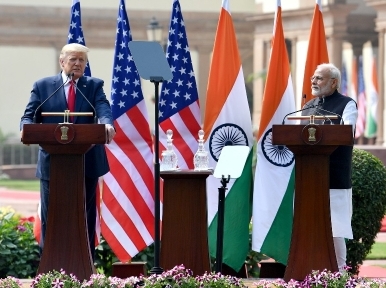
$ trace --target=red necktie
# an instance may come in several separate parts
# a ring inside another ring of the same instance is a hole
[[[68,109],[71,111],[69,112],[74,112],[75,110],[75,100],[76,96],[75,91],[75,81],[72,80],[70,83],[70,85],[68,95]],[[73,116],[71,116],[70,119],[73,124]]]

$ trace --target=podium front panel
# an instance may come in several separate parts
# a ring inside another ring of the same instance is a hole
[[[208,240],[206,188],[206,178],[212,173],[209,171],[201,172],[189,170],[184,171],[161,171],[161,177],[164,181],[163,188],[163,212],[161,238],[160,261],[161,267],[165,270],[172,269],[174,266],[184,264],[186,268],[191,269],[195,275],[201,275],[211,270],[208,244]]]

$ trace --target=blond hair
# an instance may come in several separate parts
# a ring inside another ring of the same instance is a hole
[[[62,60],[69,54],[73,52],[80,52],[85,54],[87,60],[87,53],[89,52],[89,48],[81,44],[75,43],[69,43],[71,44],[66,44],[62,49],[60,54],[59,59]]]

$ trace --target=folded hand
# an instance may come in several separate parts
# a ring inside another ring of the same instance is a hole
[[[106,128],[107,142],[106,142],[107,144],[111,143],[112,140],[116,133],[115,128],[110,124],[106,124],[105,126]]]

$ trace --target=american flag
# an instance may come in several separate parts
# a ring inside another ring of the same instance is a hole
[[[86,46],[81,21],[81,9],[79,0],[73,0],[72,2],[70,18],[69,30],[68,37],[68,44],[73,43],[78,43]],[[95,233],[95,247],[100,243],[100,233],[101,235],[100,226],[100,188],[98,183],[96,194],[96,199],[97,211]],[[90,66],[88,61],[84,72],[84,76],[91,76],[91,71]]]
[[[362,56],[359,56],[358,67],[358,98],[357,102],[358,110],[358,115],[355,134],[356,138],[360,137],[364,132],[366,120],[366,100],[365,87],[363,71],[363,65]]]
[[[345,62],[342,63],[341,81],[340,89],[341,93],[342,94],[346,96],[348,95],[347,75],[347,72]]]
[[[101,212],[101,224],[102,234],[120,261],[127,262],[140,251],[154,242],[154,183],[152,139],[144,99],[141,88],[139,76],[130,51],[128,45],[132,38],[124,0],[121,0],[118,13],[116,35],[114,62],[112,79],[111,104],[115,127],[117,132],[112,142],[106,147],[110,170],[103,178],[103,190]]]
[[[171,68],[173,77],[170,81],[163,81],[160,98],[158,105],[159,109],[160,137],[160,143],[161,149],[165,149],[166,145],[166,131],[170,128],[173,132],[173,143],[178,159],[178,166],[182,169],[191,169],[194,167],[193,162],[193,157],[197,150],[198,146],[197,140],[201,122],[200,110],[197,87],[190,54],[184,22],[179,1],[175,0],[173,3],[173,7],[170,24],[166,55],[169,65]]]
[[[78,0],[73,0],[72,3],[71,12],[71,16],[69,28],[68,39],[68,44],[73,43],[78,43],[83,45],[86,46],[85,40],[83,34],[83,30],[81,22],[81,14],[80,1]],[[86,76],[91,76],[91,72],[89,62],[87,62],[87,63],[84,74]]]

